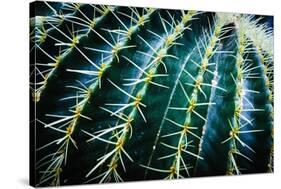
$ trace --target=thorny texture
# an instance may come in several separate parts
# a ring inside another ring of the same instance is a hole
[[[31,119],[31,128],[36,136],[32,145],[35,145],[34,180],[36,186],[54,186],[87,183],[118,182],[138,180],[183,178],[208,175],[227,175],[266,172],[273,172],[273,29],[264,22],[264,18],[250,15],[177,10],[162,10],[151,8],[117,7],[113,6],[72,3],[36,2],[31,5],[30,34],[30,54],[31,58],[30,73],[31,102],[34,115]]]

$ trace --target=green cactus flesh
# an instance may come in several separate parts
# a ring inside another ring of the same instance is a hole
[[[145,8],[125,7],[71,3],[37,2],[31,4],[30,35],[30,63],[31,143],[36,148],[31,150],[31,169],[32,183],[37,186],[63,185],[160,179],[184,178],[200,176],[244,174],[252,173],[273,172],[273,36],[272,17],[239,14]]]

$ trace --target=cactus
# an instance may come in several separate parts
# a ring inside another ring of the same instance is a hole
[[[240,14],[146,8],[125,7],[71,3],[43,2],[38,1],[31,4],[30,33],[30,102],[31,114],[30,120],[31,146],[31,184],[38,186],[51,186],[91,183],[117,182],[143,180],[184,178],[200,176],[225,175],[234,175],[267,172],[273,172],[273,34],[272,17]]]

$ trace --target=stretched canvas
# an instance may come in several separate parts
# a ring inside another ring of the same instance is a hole
[[[93,183],[100,183],[173,179],[207,176],[232,175],[273,172],[273,98],[274,94],[273,77],[273,16],[187,10],[180,10],[57,2],[36,1],[30,4],[30,184],[34,186],[54,186]]]

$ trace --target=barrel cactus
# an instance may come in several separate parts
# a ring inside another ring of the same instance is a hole
[[[38,186],[51,186],[92,183],[116,182],[161,179],[169,179],[219,175],[233,175],[268,172],[273,172],[273,28],[271,16],[259,16],[243,14],[219,13],[198,11],[170,10],[71,3],[47,2],[38,1],[31,4],[30,25],[30,104],[31,161],[30,168],[31,184]]]

